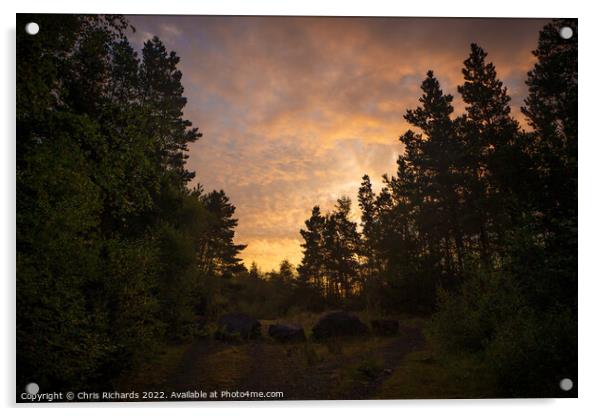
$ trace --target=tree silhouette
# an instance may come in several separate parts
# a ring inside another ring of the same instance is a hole
[[[245,245],[235,244],[233,240],[235,234],[234,230],[238,223],[237,219],[233,218],[235,208],[229,201],[229,199],[222,190],[209,192],[207,195],[201,195],[200,198],[204,206],[210,215],[208,229],[201,239],[198,250],[198,255],[199,267],[204,274],[209,274],[225,276],[230,276],[245,269],[237,255],[247,246]]]
[[[467,225],[472,232],[478,235],[481,259],[486,262],[490,262],[496,248],[491,246],[499,242],[509,222],[508,209],[502,208],[514,202],[511,192],[515,189],[514,185],[518,179],[514,167],[520,164],[522,157],[520,153],[518,123],[511,117],[509,104],[510,100],[506,88],[498,78],[494,65],[485,61],[487,54],[477,44],[472,44],[469,58],[465,61],[463,70],[464,84],[457,88],[466,104],[466,112],[459,120],[461,136],[466,146],[466,167],[469,174],[468,183],[467,208],[474,216],[468,219]]]
[[[299,279],[312,285],[321,291],[324,289],[323,272],[324,257],[323,248],[323,236],[325,224],[325,220],[320,211],[320,207],[316,206],[312,209],[311,217],[305,222],[306,230],[299,230],[304,240],[301,246],[303,249],[303,257],[300,266],[298,267]]]
[[[400,168],[398,181],[403,181],[409,171],[413,172],[413,200],[415,204],[412,213],[420,234],[424,236],[425,250],[430,257],[436,257],[441,259],[438,263],[441,268],[438,273],[450,277],[460,273],[463,267],[464,243],[459,217],[463,209],[462,205],[465,183],[463,159],[465,148],[456,130],[456,125],[451,118],[453,111],[451,95],[445,95],[431,70],[421,86],[424,95],[419,99],[421,106],[413,110],[408,110],[404,118],[412,125],[420,129],[422,133],[418,134],[410,130],[400,138],[408,150],[403,161],[403,172]]]
[[[181,112],[186,103],[176,53],[168,52],[157,37],[145,43],[140,59],[126,38],[127,20],[120,16],[44,15],[17,15],[20,28],[34,20],[45,28],[35,37],[19,31],[17,37],[18,72],[17,81],[17,377],[20,384],[33,379],[50,389],[108,390],[117,376],[139,364],[163,342],[185,339],[193,334],[198,314],[203,315],[209,298],[207,278],[198,265],[199,242],[211,241],[211,272],[232,273],[243,268],[236,256],[244,246],[233,244],[234,209],[223,192],[203,195],[201,188],[191,190],[185,186],[194,175],[185,169],[187,145],[201,136]]]
[[[291,262],[285,259],[281,263],[280,262],[278,276],[279,274],[279,279],[286,283],[292,283],[295,277],[294,272],[294,267]]]
[[[194,178],[194,172],[187,171],[184,166],[185,160],[189,157],[186,153],[188,144],[197,140],[201,135],[196,128],[191,128],[192,122],[184,120],[182,111],[187,101],[183,95],[183,87],[181,83],[182,74],[177,68],[180,58],[173,52],[168,53],[162,42],[156,36],[145,42],[142,52],[143,58],[139,73],[143,107],[149,120],[147,134],[155,136],[158,143],[158,157],[161,163],[177,175],[184,184]]]
[[[275,272],[261,273],[255,262],[247,272],[239,256],[246,245],[235,243],[236,209],[223,190],[205,192],[202,186],[188,187],[195,174],[186,168],[188,146],[201,135],[182,114],[186,103],[178,56],[155,37],[145,42],[140,57],[127,39],[128,20],[120,16],[18,15],[18,25],[37,20],[45,29],[36,36],[17,34],[17,144],[16,167],[17,197],[17,377],[20,384],[33,380],[56,390],[109,390],[116,378],[140,364],[162,344],[190,339],[197,333],[198,325],[226,308],[252,308],[273,320],[294,307],[318,312],[329,307],[368,308],[372,313],[429,315],[429,334],[446,353],[473,354],[496,375],[501,394],[522,397],[552,394],[560,378],[577,377],[577,20],[552,20],[540,33],[534,68],[527,75],[528,96],[521,110],[531,129],[525,133],[511,114],[509,95],[483,48],[473,43],[462,70],[463,83],[457,88],[466,110],[455,118],[452,96],[444,93],[432,70],[425,73],[418,105],[403,115],[412,128],[400,136],[401,151],[394,176],[383,176],[381,190],[377,194],[369,176],[362,176],[357,198],[361,214],[361,233],[352,218],[352,201],[341,197],[329,213],[315,206],[301,231],[303,257],[297,269],[286,259]],[[566,25],[574,29],[572,39],[562,39],[557,32]]]
[[[249,273],[249,277],[254,279],[258,279],[260,278],[260,274],[258,266],[256,262],[252,262],[251,269],[250,267]]]

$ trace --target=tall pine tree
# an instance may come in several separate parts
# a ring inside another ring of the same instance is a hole
[[[238,256],[241,251],[247,246],[234,243],[235,228],[238,223],[238,219],[234,218],[235,208],[230,202],[223,190],[219,191],[213,191],[205,195],[201,195],[200,198],[205,208],[209,214],[209,224],[206,231],[202,236],[198,244],[198,258],[199,266],[203,274],[222,276],[229,277],[236,273],[244,270],[244,266]]]
[[[301,245],[303,252],[303,257],[301,263],[298,268],[299,279],[312,285],[322,292],[323,288],[323,264],[324,260],[323,243],[323,236],[325,220],[321,213],[319,206],[315,206],[312,210],[311,217],[305,221],[305,229],[299,230],[304,241]]]
[[[466,104],[466,113],[459,119],[460,133],[465,143],[464,163],[468,174],[467,187],[467,209],[474,215],[465,222],[466,227],[477,239],[480,249],[480,256],[484,263],[489,264],[505,229],[511,221],[509,208],[516,202],[515,190],[519,181],[523,157],[521,153],[521,138],[517,121],[511,116],[507,89],[499,79],[494,64],[486,61],[487,53],[476,44],[472,44],[470,55],[464,62],[463,72],[465,82],[457,89]]]

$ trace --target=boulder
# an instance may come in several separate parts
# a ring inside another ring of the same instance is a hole
[[[371,321],[372,331],[375,335],[388,336],[393,336],[398,334],[399,330],[399,323],[397,320],[385,319],[376,319]]]
[[[230,340],[234,340],[238,338],[245,339],[249,339],[259,337],[261,333],[261,323],[257,320],[247,315],[240,313],[234,313],[230,314],[226,314],[219,318],[218,323],[218,328],[215,334],[215,339]]]
[[[313,336],[317,339],[322,339],[340,336],[356,336],[368,334],[368,329],[366,325],[360,321],[358,317],[350,313],[342,311],[328,313],[322,316],[316,325],[312,329]]]
[[[299,326],[295,325],[273,324],[268,326],[268,332],[269,336],[280,342],[296,342],[305,341],[306,337],[303,328]]]

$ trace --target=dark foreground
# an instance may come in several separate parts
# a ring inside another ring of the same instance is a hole
[[[407,353],[423,347],[423,338],[419,328],[404,327],[399,337],[387,338],[340,339],[319,343],[310,342],[286,345],[277,344],[265,339],[239,345],[227,345],[204,340],[196,342],[185,354],[175,373],[169,375],[165,385],[171,390],[184,392],[193,390],[243,392],[282,392],[282,399],[292,400],[357,399],[370,399]]]
[[[402,323],[396,336],[366,336],[334,338],[317,342],[311,338],[305,342],[279,343],[269,337],[266,329],[271,321],[262,321],[262,335],[257,340],[230,342],[217,341],[209,337],[198,339],[191,343],[169,347],[137,369],[118,381],[116,389],[105,392],[76,392],[73,398],[66,397],[66,392],[52,400],[56,402],[85,401],[176,401],[307,400],[423,399],[476,398],[492,398],[501,397],[494,380],[475,356],[442,356],[423,335],[423,320],[411,319]],[[565,397],[574,397],[574,393],[567,393]],[[49,402],[42,398],[39,402]]]

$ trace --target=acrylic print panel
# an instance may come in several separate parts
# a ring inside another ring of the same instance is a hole
[[[47,15],[17,15],[17,363],[17,402],[103,401],[430,399],[465,398],[577,397],[577,20],[551,19]]]

